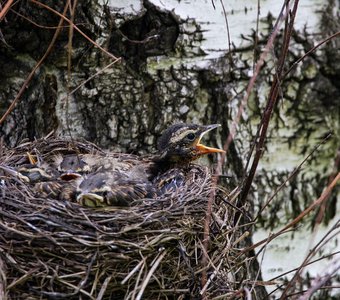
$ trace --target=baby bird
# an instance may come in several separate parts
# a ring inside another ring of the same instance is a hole
[[[34,164],[31,168],[18,169],[18,174],[34,184],[38,194],[61,199],[76,201],[85,206],[95,207],[102,206],[128,206],[140,199],[160,197],[182,185],[185,181],[185,170],[191,162],[206,154],[225,152],[220,149],[206,146],[201,143],[203,135],[221,125],[216,124],[210,125],[201,125],[180,123],[170,126],[161,136],[158,141],[158,150],[156,154],[143,157],[134,155],[113,153],[105,154],[71,154],[54,156],[48,167],[40,171]]]

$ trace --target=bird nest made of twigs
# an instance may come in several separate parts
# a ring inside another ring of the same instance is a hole
[[[129,207],[115,207],[89,208],[62,199],[58,200],[42,196],[34,192],[30,184],[8,174],[0,174],[0,296],[10,299],[142,299],[174,299],[199,299],[204,292],[210,298],[232,295],[239,286],[236,282],[235,275],[241,268],[235,258],[238,253],[235,244],[238,235],[233,224],[235,212],[233,208],[225,204],[228,195],[221,189],[212,186],[211,176],[207,168],[192,164],[189,172],[193,180],[179,187],[174,193],[154,199],[144,199],[136,205]],[[55,153],[93,153],[103,151],[88,142],[78,142],[52,138],[48,138],[22,144],[13,149],[1,149],[0,165],[14,167],[26,161],[28,152],[43,157]],[[204,226],[207,216],[207,206],[213,191],[215,191],[209,218],[209,243],[204,242]],[[204,283],[201,278],[204,271],[207,279]]]

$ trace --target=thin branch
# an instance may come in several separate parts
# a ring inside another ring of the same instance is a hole
[[[220,3],[222,7],[223,12],[226,25],[227,34],[228,42],[228,51],[230,59],[230,63],[232,63],[231,48],[231,40],[229,26],[227,14],[224,4],[222,0],[220,0]]]
[[[333,231],[339,227],[340,222],[338,221],[332,228],[328,230],[328,231],[316,245],[311,249],[306,257],[299,267],[296,271],[292,279],[290,280],[282,293],[280,298],[281,300],[286,299],[287,294],[289,291],[294,285],[298,279],[299,276],[302,270],[308,263],[310,259],[318,250],[322,249],[324,245],[332,239],[339,234],[338,233],[338,232],[334,234],[330,238],[326,239],[331,233]]]
[[[72,4],[71,0],[68,0],[69,4],[70,16],[70,25],[68,33],[68,42],[67,47],[68,51],[67,56],[67,90],[66,105],[66,109],[65,113],[66,115],[66,127],[69,134],[71,138],[72,141],[73,139],[70,127],[70,119],[71,119],[69,115],[69,93],[71,78],[72,56],[72,47],[74,32],[74,22],[76,10],[77,0],[74,0],[73,5]]]
[[[226,153],[222,153],[220,160],[218,162],[215,172],[216,175],[220,175],[222,172],[222,167],[225,161],[227,153],[236,133],[237,124],[239,124],[243,111],[247,104],[251,92],[262,67],[267,56],[271,48],[273,47],[274,41],[279,31],[279,29],[287,13],[287,11],[284,15],[284,5],[280,12],[279,17],[277,21],[265,47],[257,63],[252,78],[251,78],[247,87],[246,92],[240,104],[237,114],[233,120],[229,134],[223,148]],[[204,221],[204,232],[203,245],[205,250],[208,250],[209,240],[210,225],[211,215],[211,209],[215,196],[215,192],[213,189],[208,200],[205,220]],[[202,257],[202,268],[203,268],[201,280],[201,285],[205,286],[207,279],[206,268],[207,262],[207,258],[204,254]],[[218,176],[214,176],[212,182],[213,186],[217,185]],[[202,298],[205,299],[205,295],[203,293]]]
[[[0,12],[0,23],[6,15],[7,13],[10,9],[14,1],[15,0],[8,0],[1,11]]]
[[[304,265],[307,266],[313,264],[320,261],[324,259],[328,259],[335,255],[340,254],[340,250],[335,252],[325,255],[307,263]],[[281,278],[286,275],[293,272],[298,270],[300,268],[296,267],[298,268],[295,268],[280,274],[280,275],[277,276],[272,278],[269,280],[270,282],[275,281],[280,278]],[[274,293],[274,290],[273,292],[270,293]]]
[[[145,289],[151,278],[151,277],[156,270],[162,260],[167,253],[163,248],[161,251],[164,252],[159,255],[159,256],[155,261],[147,275],[144,281],[136,298],[136,300],[140,300],[141,299]]]
[[[249,247],[248,247],[241,251],[241,255],[252,250],[258,247],[263,244],[268,243],[274,239],[278,236],[285,232],[290,228],[294,226],[300,222],[303,218],[316,208],[327,199],[331,192],[334,188],[340,179],[340,172],[339,172],[332,182],[328,185],[326,189],[317,200],[316,200],[293,220],[276,233],[271,235],[271,236],[256,243]]]
[[[332,135],[330,132],[321,142],[317,144],[314,148],[302,161],[289,175],[286,180],[284,180],[281,184],[274,192],[269,198],[262,208],[260,210],[257,215],[253,221],[255,222],[264,210],[270,203],[275,197],[278,193],[280,191],[285,187],[287,182],[289,181],[298,174],[305,162],[314,154],[316,150],[328,140]]]
[[[59,35],[62,28],[63,27],[61,27],[64,21],[62,17],[59,22],[58,27],[55,32],[53,37],[46,51],[42,57],[34,67],[24,82],[15,98],[7,110],[1,118],[0,120],[0,124],[2,124],[6,118],[13,110],[18,101],[28,86],[38,68],[39,68],[50,53]],[[62,14],[60,14],[61,16],[65,15],[68,8],[68,1],[65,6]]]
[[[257,168],[259,162],[264,150],[264,145],[269,124],[270,119],[277,100],[280,85],[282,77],[283,68],[286,58],[288,54],[288,50],[289,44],[293,29],[294,22],[299,2],[300,1],[296,0],[293,7],[292,11],[290,11],[288,3],[289,1],[286,2],[286,13],[290,12],[291,19],[285,31],[282,53],[279,60],[277,69],[271,89],[269,94],[267,106],[266,106],[261,122],[260,128],[259,139],[256,148],[255,156],[245,183],[243,189],[241,196],[241,202],[243,203],[247,197],[255,175]]]
[[[58,26],[47,26],[41,25],[36,22],[33,21],[33,20],[18,12],[13,9],[11,9],[11,12],[23,19],[37,27],[42,29],[53,30],[58,28]],[[68,28],[72,25],[64,25],[60,27],[63,28]],[[82,25],[86,25],[86,23],[78,23],[76,24],[77,26]]]
[[[31,0],[29,1],[48,10],[52,12],[57,15],[63,19],[68,23],[73,26],[74,29],[79,33],[86,39],[96,47],[115,60],[117,60],[117,57],[116,57],[98,44],[98,43],[95,42],[90,38],[81,30],[69,19],[52,8],[38,1],[34,0]]]
[[[333,275],[339,272],[340,268],[340,261],[338,260],[339,261],[333,263],[327,269],[326,273],[323,277],[319,276],[313,280],[310,287],[303,296],[301,296],[299,300],[306,300],[311,299],[313,294],[319,289],[327,283]]]
[[[284,78],[302,61],[310,54],[316,50],[321,46],[326,43],[327,43],[333,39],[334,38],[340,35],[340,31],[337,32],[323,40],[309,50],[301,57],[293,63],[289,69],[283,74],[282,78]]]

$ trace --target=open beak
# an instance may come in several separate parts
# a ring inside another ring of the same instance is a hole
[[[204,146],[206,145],[201,144],[201,140],[205,134],[214,129],[222,125],[218,124],[213,124],[211,125],[207,125],[202,132],[197,140],[196,144],[195,146],[198,151],[200,155],[212,153],[224,153],[225,151],[221,149],[210,147]]]

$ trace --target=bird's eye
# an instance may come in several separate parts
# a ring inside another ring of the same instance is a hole
[[[186,137],[187,139],[192,141],[193,140],[195,139],[195,134],[193,133],[189,133]]]

